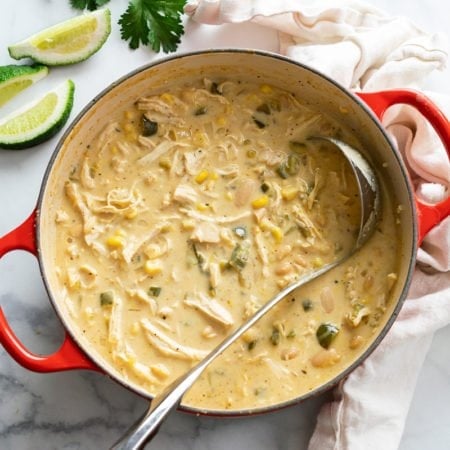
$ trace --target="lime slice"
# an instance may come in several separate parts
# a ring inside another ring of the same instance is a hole
[[[21,149],[30,147],[38,144],[48,139],[58,132],[66,122],[70,114],[73,104],[74,88],[74,84],[70,79],[66,81],[37,100],[19,109],[0,120],[0,147],[8,149]]]
[[[38,33],[18,43],[8,47],[10,56],[15,59],[19,59],[29,57],[36,61],[50,66],[71,64],[85,60],[100,49],[109,35],[111,30],[111,15],[109,9],[103,9],[79,16],[60,23]]]
[[[20,92],[28,87],[48,74],[48,69],[46,66],[38,65],[29,66],[23,65],[9,65],[5,66],[0,66],[0,106],[2,106]]]

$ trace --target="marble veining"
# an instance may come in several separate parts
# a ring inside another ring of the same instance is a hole
[[[105,376],[85,371],[45,374],[31,372],[19,367],[0,346],[0,450],[75,450],[106,449],[145,411],[147,402]],[[227,420],[173,413],[149,448],[169,450],[254,450],[305,450],[320,407],[332,395],[328,393],[284,410],[261,416]],[[21,252],[17,252],[0,259],[0,302],[17,334],[32,351],[46,353],[55,351],[62,341],[63,331],[48,300],[35,259]],[[450,448],[450,351],[448,346],[450,331],[449,327],[437,333],[420,376],[400,448],[404,450],[442,450]],[[74,67],[55,68],[47,78],[5,108],[1,113],[14,109],[28,97],[32,98],[70,76],[75,81],[77,88],[73,117],[91,99],[109,83],[133,69],[160,57],[143,48],[131,53],[121,40],[116,22],[127,1],[111,0],[114,25],[113,32],[102,51],[89,60]],[[0,235],[4,234],[22,222],[32,210],[37,198],[42,178],[57,138],[39,146],[22,152],[0,152]],[[5,47],[10,43],[15,42],[42,28],[72,15],[68,0],[37,0],[31,1],[3,0],[0,18],[0,65],[12,64]],[[276,51],[276,33],[254,25],[228,25],[220,28],[200,26],[189,21],[180,51],[214,47],[250,47]],[[372,4],[397,15],[408,15],[422,27],[433,31],[450,29],[450,12],[447,0],[430,0],[423,2],[371,0]],[[444,74],[434,74],[427,82],[428,89],[450,93],[448,69]]]

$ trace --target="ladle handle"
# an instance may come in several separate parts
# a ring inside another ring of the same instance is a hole
[[[353,253],[349,252],[338,260],[328,264],[314,271],[305,274],[294,283],[288,286],[281,291],[259,309],[245,322],[215,348],[202,360],[189,371],[174,381],[152,400],[152,404],[146,413],[128,430],[124,436],[112,446],[110,450],[139,450],[156,435],[160,426],[172,410],[179,406],[184,395],[199,377],[209,364],[219,356],[233,343],[249,329],[270,310],[290,293],[302,285],[314,279],[327,272],[341,263]]]
[[[101,371],[80,349],[67,332],[62,345],[57,351],[49,355],[37,355],[28,350],[17,337],[10,326],[4,313],[0,306],[0,343],[5,349],[19,364],[28,369],[37,372],[52,372],[76,369],[88,369]],[[9,252],[16,250],[24,250],[38,257],[38,251],[36,243],[35,231],[37,210],[34,210],[32,214],[19,226],[4,236],[0,238],[0,258]]]
[[[428,97],[421,93],[416,91],[404,89],[396,89],[383,91],[357,94],[372,110],[377,116],[381,120],[384,114],[389,107],[399,104],[406,104],[414,107],[428,120],[440,138],[450,158],[450,123],[444,114]],[[427,203],[420,199],[416,195],[417,217],[419,226],[418,239],[419,246],[427,233],[444,219],[450,215],[450,196],[438,203],[434,204]]]

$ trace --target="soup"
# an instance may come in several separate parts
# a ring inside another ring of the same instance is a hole
[[[54,217],[56,234],[55,262],[61,297],[74,328],[121,378],[153,395],[191,367],[281,289],[303,274],[334,260],[354,245],[359,229],[360,206],[357,186],[350,165],[334,146],[310,137],[324,135],[337,137],[357,146],[350,134],[338,124],[317,111],[309,109],[292,93],[264,84],[232,79],[200,80],[145,93],[125,110],[112,112],[111,121],[86,148],[83,157],[74,164],[56,201]],[[317,388],[344,370],[365,350],[382,324],[397,275],[397,247],[396,214],[386,197],[376,233],[364,247],[347,262],[291,294],[209,367],[183,400],[184,404],[200,409],[231,410],[252,409],[285,402]]]

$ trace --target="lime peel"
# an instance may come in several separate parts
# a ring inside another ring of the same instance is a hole
[[[41,65],[34,65],[30,66],[24,65],[9,65],[5,66],[0,66],[0,106],[2,106],[23,90],[27,88],[39,80],[45,77],[48,73],[48,67]]]
[[[28,148],[38,144],[48,139],[58,132],[68,120],[73,105],[74,91],[74,84],[72,80],[66,80],[66,81],[36,100],[17,110],[0,120],[0,147],[7,149],[19,149]]]
[[[35,34],[24,40],[8,47],[9,55],[15,59],[20,59],[28,57],[32,58],[34,61],[51,66],[72,64],[85,60],[91,56],[103,46],[111,31],[111,14],[108,8],[100,10],[78,16],[55,25]]]

